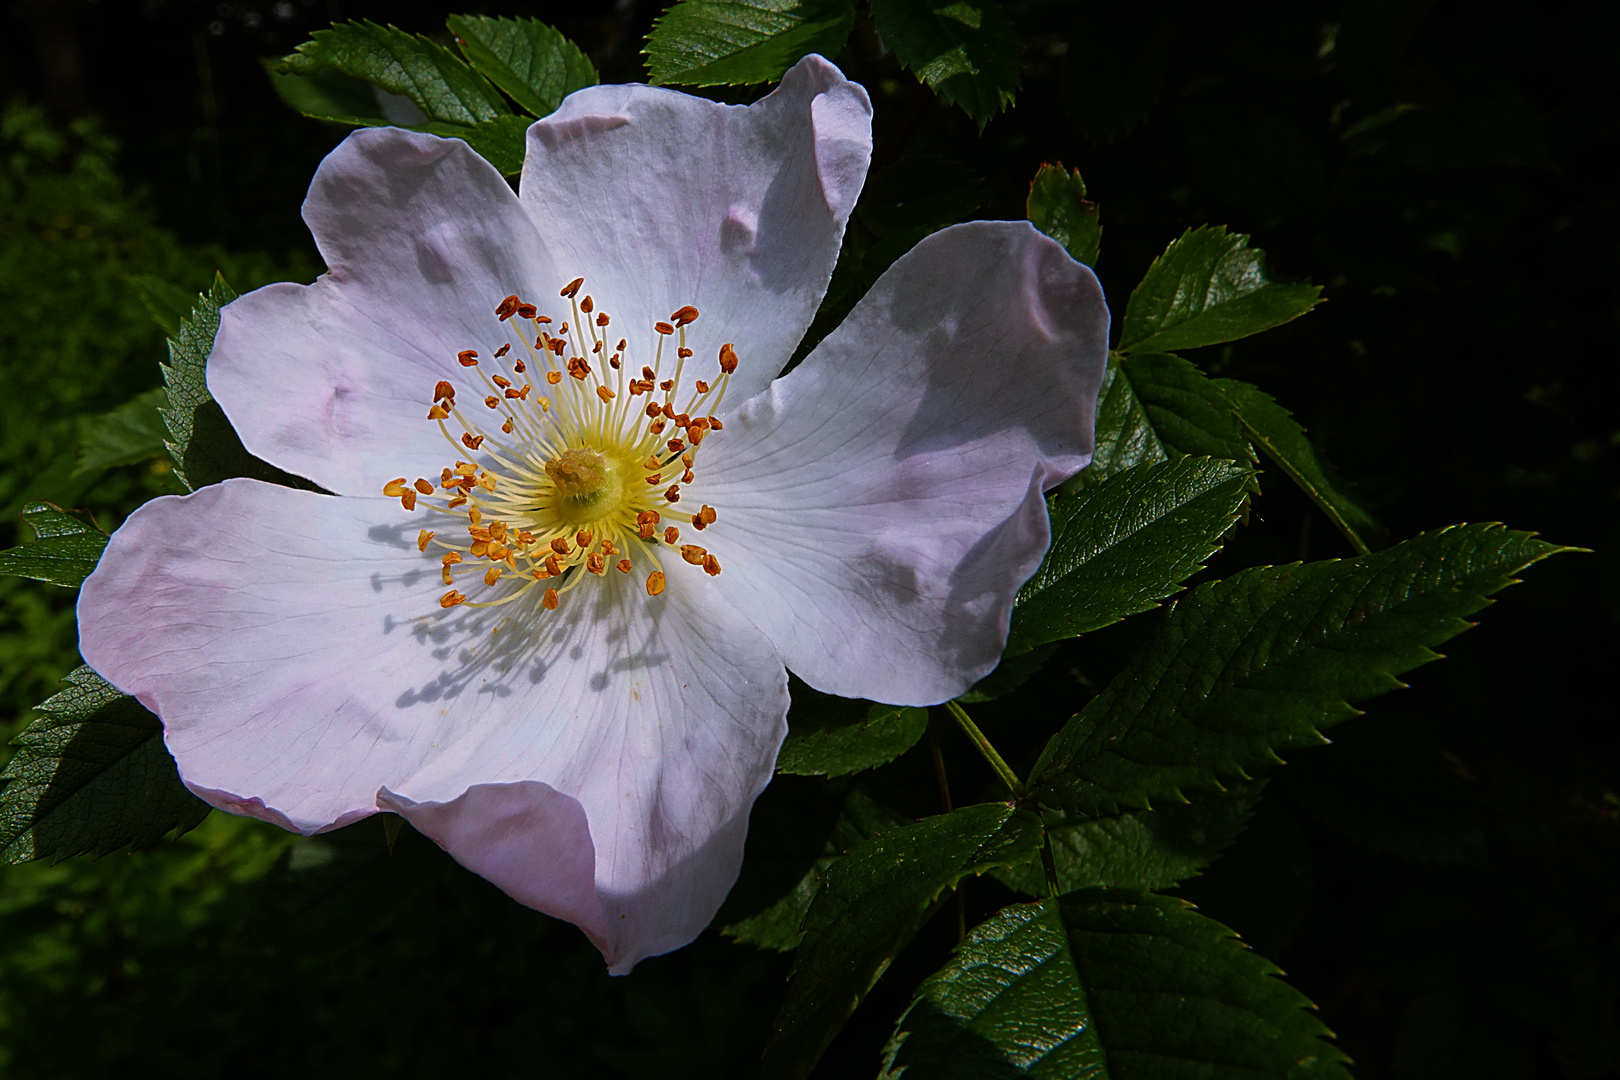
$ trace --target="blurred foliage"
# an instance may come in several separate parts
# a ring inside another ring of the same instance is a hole
[[[984,128],[907,74],[863,16],[836,61],[874,95],[879,156],[833,282],[831,315],[928,230],[970,216],[1021,218],[1030,178],[1044,161],[1079,168],[1103,218],[1101,276],[1116,307],[1183,226],[1205,221],[1252,235],[1280,272],[1322,282],[1326,304],[1280,331],[1186,354],[1206,374],[1254,381],[1296,416],[1399,539],[1450,521],[1503,519],[1597,551],[1552,563],[1404,691],[1334,733],[1335,749],[1294,753],[1223,858],[1176,890],[1290,973],[1366,1080],[1620,1077],[1620,749],[1609,682],[1620,630],[1620,288],[1611,264],[1620,240],[1620,72],[1611,57],[1620,8],[1597,0],[1543,6],[1363,1],[1214,5],[1082,2],[1004,4],[1024,43],[1017,103]],[[391,857],[376,821],[308,841],[216,813],[179,841],[140,853],[0,870],[0,1075],[90,1076],[143,1066],[182,1075],[360,1072],[410,1076],[492,1068],[546,1075],[752,1076],[791,961],[710,935],[615,981],[576,932],[516,906],[407,830]],[[0,92],[106,118],[49,122],[35,106],[12,105],[0,123],[0,360],[13,395],[0,438],[1,548],[26,495],[93,510],[103,528],[173,482],[146,462],[72,477],[79,422],[158,384],[163,335],[127,279],[142,274],[197,292],[221,269],[239,289],[317,268],[296,211],[316,161],[341,135],[291,114],[274,95],[256,59],[289,52],[334,15],[312,0],[88,6],[66,0],[0,16]],[[1014,765],[1030,765],[1047,733],[1120,669],[1151,628],[1151,615],[1066,643],[1014,694],[974,706],[975,718]],[[914,986],[951,957],[961,910],[969,926],[1017,897],[980,878],[925,926],[833,1044],[815,1076],[870,1076]],[[77,663],[69,591],[0,578],[0,716],[13,723]],[[1207,573],[1353,551],[1280,476],[1268,471],[1251,515]],[[663,4],[594,0],[567,7],[512,2],[496,12],[542,17],[586,48],[607,82],[644,78],[638,47]],[[958,736],[947,731],[859,779],[908,817],[939,812],[941,775],[964,796],[986,793],[993,778]],[[449,8],[429,3],[350,0],[340,13],[436,35]],[[826,779],[782,776],[763,797],[762,821],[816,802]],[[78,50],[78,86],[51,59],[63,17]],[[777,876],[795,882],[824,854],[817,846]]]

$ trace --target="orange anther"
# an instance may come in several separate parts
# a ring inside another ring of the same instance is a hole
[[[587,530],[581,529],[575,534],[575,541],[579,548],[583,549],[589,547],[594,539],[593,533]]]
[[[505,388],[511,385],[510,381],[499,375],[492,376],[492,380],[498,387]]]
[[[520,358],[514,361],[513,366],[514,372],[520,374],[526,372],[526,362]]]
[[[686,443],[682,440],[677,438],[668,441],[667,445],[670,453],[679,453],[684,450]]]
[[[595,321],[598,327],[604,327],[608,325],[610,321],[609,316],[604,312],[598,313]]]
[[[693,355],[693,350],[686,347],[680,347],[677,351],[678,358],[685,359]]]
[[[618,553],[618,550],[612,542],[604,539],[600,545],[600,550],[603,555],[608,556]]]
[[[661,335],[672,335],[676,329],[668,323],[664,322],[657,322],[654,327],[655,331]]]
[[[652,596],[659,596],[665,589],[666,581],[665,574],[661,571],[654,571],[649,574],[646,584],[647,593]]]
[[[712,553],[705,556],[702,566],[706,573],[711,576],[716,576],[720,574],[721,570],[720,563]]]
[[[450,382],[443,380],[439,380],[436,385],[433,401],[446,401],[453,400],[455,392],[453,386]]]
[[[713,430],[718,431],[723,429],[723,424],[718,418],[711,414],[707,418],[709,428]]]
[[[568,325],[567,321],[565,321],[559,325],[559,334],[566,336],[568,332]],[[558,340],[562,340],[560,337]]]
[[[713,524],[717,519],[717,512],[711,505],[703,504],[701,511],[701,517],[705,524]]]
[[[595,552],[587,556],[586,563],[586,568],[589,573],[600,575],[604,573],[606,566],[604,556]]]
[[[474,463],[459,461],[455,461],[455,474],[459,476],[471,477],[477,474],[477,467]]]
[[[424,478],[418,478],[413,485],[418,492],[424,495],[431,495],[434,490],[434,486]]]
[[[471,450],[478,450],[485,436],[474,436],[469,433],[464,432],[461,438],[461,442]]]
[[[688,426],[687,433],[688,437],[694,446],[700,445],[707,433],[706,427]]]
[[[655,455],[650,455],[643,460],[642,464],[645,469],[654,470],[661,468],[661,460]]]
[[[544,607],[548,610],[554,610],[558,607],[559,601],[558,591],[554,588],[548,588],[544,594],[543,603]]]
[[[476,540],[469,546],[470,553],[475,557],[482,557],[486,555],[489,550],[490,542],[485,540]]]
[[[674,379],[665,379],[659,385],[659,387],[667,392],[674,388]]]
[[[710,385],[703,380],[695,380],[695,388],[699,394],[707,394],[710,390]]]
[[[582,285],[584,280],[582,276],[572,281],[559,292],[559,296],[571,298],[575,296]]]
[[[645,414],[650,418],[655,418],[661,414],[661,408],[656,402],[650,402],[645,408]]]
[[[596,392],[600,399],[605,402],[610,401],[616,397],[615,393],[605,385],[597,385]]]
[[[444,584],[448,586],[453,584],[453,580],[450,568],[448,565],[441,567],[441,578]]]
[[[493,561],[497,561],[507,557],[510,550],[498,542],[492,541],[489,545],[486,551],[486,557]]]
[[[465,367],[476,366],[478,354],[475,350],[464,350],[458,353],[457,358],[458,362]]]
[[[447,419],[450,415],[449,411],[442,405],[435,404],[431,407],[427,419],[440,420]]]
[[[707,527],[707,523],[702,518],[700,514],[693,514],[691,518],[691,524],[694,529],[701,531]]]
[[[566,538],[558,537],[551,540],[549,545],[551,549],[559,555],[566,555],[570,554],[571,549]]]
[[[560,384],[562,377],[562,373],[554,370],[546,372],[546,379],[548,384],[555,385]]]
[[[493,539],[500,540],[504,539],[507,531],[507,527],[505,521],[493,520],[488,527],[488,531]]]
[[[511,434],[513,430],[513,420],[509,417],[503,424],[501,429],[503,433]]]
[[[417,499],[417,492],[411,489],[406,489],[400,497],[403,508],[408,511],[414,511]]]
[[[699,311],[694,306],[684,305],[669,317],[678,326],[684,326],[696,320],[699,316]]]
[[[683,545],[680,550],[682,558],[690,564],[701,566],[708,554],[705,548],[697,545]]]
[[[524,397],[524,391],[514,388],[508,387],[503,392],[506,399],[518,399]]]
[[[537,317],[534,321],[541,324],[550,324],[553,320],[547,316],[542,315]]]
[[[575,357],[569,359],[567,366],[568,374],[579,380],[583,380],[592,372],[589,363],[582,357]]]
[[[561,566],[555,554],[551,554],[545,557],[543,564],[551,576],[561,576],[562,572]]]
[[[679,530],[675,525],[669,525],[664,531],[664,539],[666,543],[672,546],[676,544],[679,538]]]
[[[428,544],[436,534],[432,531],[428,530],[420,530],[418,538],[418,545],[419,551],[424,552]]]
[[[444,554],[441,558],[441,563],[446,566],[462,563],[462,555],[458,552],[452,551]]]
[[[535,540],[535,536],[526,530],[519,530],[517,534],[519,541],[525,545],[532,545]]]
[[[515,312],[517,316],[524,319],[534,319],[538,312],[536,307],[531,304],[524,303],[519,305]]]
[[[621,560],[616,564],[618,569],[623,573],[627,574],[632,568],[632,562],[627,558]]]
[[[599,340],[593,343],[591,351],[593,355],[600,354],[602,351],[604,343]]]
[[[517,309],[521,302],[516,294],[507,296],[494,311],[502,322],[511,316]]]
[[[680,497],[679,490],[679,484],[672,485],[664,493],[664,498],[671,503],[678,502]]]
[[[693,470],[687,469],[681,477],[681,483],[691,483],[695,478],[695,474]]]
[[[723,372],[728,374],[734,372],[737,368],[739,361],[732,343],[725,343],[719,351],[719,364]]]
[[[500,399],[492,395],[485,397],[484,402],[489,409],[495,409],[499,407]]]
[[[588,314],[594,310],[594,303],[593,299],[590,295],[586,295],[580,303],[580,310],[585,313]]]
[[[494,586],[502,574],[502,567],[498,566],[492,566],[485,571],[484,578],[485,584],[488,586]]]
[[[646,479],[646,483],[651,486],[655,486],[662,481],[662,473],[653,473],[644,479]]]
[[[649,426],[649,432],[654,435],[659,435],[664,431],[667,425],[666,421],[661,418]]]
[[[661,408],[661,412],[664,417],[668,419],[674,420],[677,415],[670,404],[666,403]]]
[[[390,497],[399,497],[405,491],[406,477],[399,477],[385,484],[383,491],[384,495]]]
[[[465,496],[459,496],[449,501],[446,505],[448,509],[455,509],[466,504],[468,500]]]
[[[440,604],[441,608],[449,608],[460,604],[466,601],[466,595],[452,589],[440,598]]]
[[[638,530],[642,539],[651,539],[660,520],[660,514],[656,511],[649,510],[638,513],[637,520]]]
[[[510,349],[510,343],[501,345],[492,355],[496,358],[504,357]]]
[[[482,513],[480,509],[475,506],[468,513],[468,517],[471,524],[476,526],[480,524],[482,519]]]

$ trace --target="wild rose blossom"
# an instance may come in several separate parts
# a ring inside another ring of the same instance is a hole
[[[758,104],[736,108],[645,85],[591,87],[530,128],[519,194],[463,142],[387,128],[355,132],[320,165],[303,211],[330,270],[313,285],[274,284],[227,305],[207,370],[209,386],[252,453],[333,493],[322,495],[241,478],[142,506],[114,536],[80,598],[81,652],[98,672],[158,714],[185,783],[214,806],[312,835],[391,809],[520,902],[581,926],[616,972],[689,941],[708,923],[738,873],[749,809],[771,775],[789,704],[784,666],[824,692],[920,706],[957,696],[997,665],[1017,587],[1035,570],[1050,540],[1042,493],[1088,463],[1108,317],[1095,277],[1025,222],[970,222],[928,237],[888,270],[844,323],[788,375],[778,378],[824,295],[871,154],[869,97],[825,61],[808,57]]]

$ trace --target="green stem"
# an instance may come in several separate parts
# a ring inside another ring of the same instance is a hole
[[[1008,787],[1015,799],[1022,799],[1024,792],[1023,785],[1016,774],[999,754],[957,701],[949,700],[943,704],[1000,778]]]

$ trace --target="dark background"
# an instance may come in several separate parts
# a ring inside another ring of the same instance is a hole
[[[1282,966],[1339,1035],[1361,1078],[1620,1077],[1620,791],[1613,682],[1620,608],[1620,421],[1617,378],[1620,7],[1612,3],[1153,3],[1007,4],[1028,44],[1019,103],[982,135],[898,68],[863,19],[839,63],[874,92],[878,168],[915,153],[944,154],[979,179],[982,217],[1018,217],[1035,166],[1054,159],[1082,169],[1105,226],[1099,273],[1117,314],[1152,257],[1188,224],[1221,223],[1251,234],[1279,271],[1323,283],[1328,303],[1287,328],[1189,357],[1209,371],[1253,381],[1288,405],[1399,538],[1461,520],[1498,520],[1594,550],[1536,567],[1435,665],[1275,773],[1257,816],[1226,856],[1180,891]],[[468,1066],[543,1075],[748,1076],[779,998],[788,961],[715,936],[612,981],[578,933],[516,906],[408,833],[390,857],[375,822],[300,843],[216,815],[188,840],[150,853],[0,871],[0,1071],[21,1076],[97,1076],[138,1064],[188,1076],[348,1072],[435,1077]],[[316,162],[344,133],[292,114],[272,93],[258,59],[285,53],[333,19],[367,17],[437,34],[448,11],[540,16],[576,39],[610,81],[642,80],[640,45],[658,3],[497,4],[13,0],[0,19],[0,99],[41,106],[53,130],[111,135],[108,185],[187,288],[202,288],[213,265],[241,267],[239,286],[320,268],[296,211]],[[1068,644],[1028,692],[975,713],[1009,758],[1029,751],[1122,663],[1152,616]],[[957,934],[948,908],[889,973],[829,1053],[818,1076],[868,1075],[916,980],[942,962]],[[1249,524],[1210,569],[1352,554],[1280,477],[1270,478]],[[109,408],[157,382],[160,336],[132,315],[102,329],[138,343],[79,381],[74,412]],[[42,590],[11,597],[8,618],[52,620],[57,644],[29,661],[56,676],[72,665],[69,603]],[[0,328],[9,413],[61,408],[27,382],[43,362]],[[931,774],[915,752],[874,779],[907,813],[936,813]],[[138,470],[83,493],[110,524],[164,481]],[[15,176],[75,176],[72,153],[23,155],[11,129],[0,134]],[[103,300],[48,281],[35,320],[67,324]],[[954,787],[969,792],[988,779],[967,745],[941,731]],[[965,889],[970,919],[1014,898],[986,879]],[[80,258],[150,274],[130,246]],[[784,777],[765,798],[790,807],[813,782]],[[13,474],[36,468],[10,450]]]

